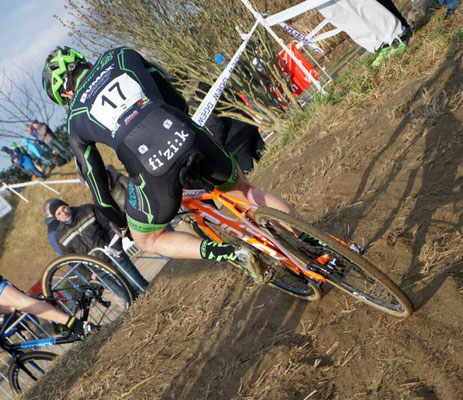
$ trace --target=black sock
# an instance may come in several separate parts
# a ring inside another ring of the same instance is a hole
[[[231,244],[221,243],[214,241],[206,239],[202,241],[200,248],[200,253],[202,258],[205,259],[221,261],[231,260],[232,262],[237,257],[235,253],[236,246]]]

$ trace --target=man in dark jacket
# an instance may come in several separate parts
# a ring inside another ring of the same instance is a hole
[[[109,222],[96,210],[94,204],[87,204],[75,207],[71,207],[66,203],[59,199],[53,199],[49,205],[49,211],[60,223],[56,231],[56,240],[60,248],[64,254],[74,253],[83,254],[87,254],[92,250],[97,247],[103,248],[109,244],[113,235]],[[136,293],[140,293],[146,289],[148,283],[139,272],[122,249],[120,241],[112,248],[120,252],[118,256],[114,258],[116,262],[109,262],[126,277]],[[103,255],[98,257],[108,261]]]
[[[50,214],[49,207],[50,203],[54,200],[60,200],[58,199],[51,198],[46,200],[42,205],[42,210],[45,216],[45,223],[47,227],[47,231],[48,237],[49,242],[57,254],[61,256],[63,255],[63,252],[59,246],[56,240],[56,231],[60,223],[55,217]]]

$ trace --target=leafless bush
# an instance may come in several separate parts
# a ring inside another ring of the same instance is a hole
[[[187,98],[196,98],[194,103],[198,104],[197,83],[202,82],[211,85],[216,79],[223,68],[215,63],[214,54],[222,52],[229,60],[242,42],[239,32],[248,33],[254,22],[252,15],[237,0],[219,0],[211,2],[163,0],[159,1],[147,0],[67,0],[67,7],[72,17],[70,21],[63,22],[71,28],[75,40],[82,47],[96,54],[111,47],[122,45],[129,45],[144,53],[147,58],[154,60],[171,73],[177,86]],[[290,108],[296,105],[287,81],[276,59],[277,48],[264,29],[258,28],[229,83],[230,90],[226,91],[222,97],[222,102],[217,109],[221,114],[244,120],[250,120],[245,115],[255,115],[257,120],[269,128],[277,128],[282,116],[282,108]],[[255,59],[261,59],[266,78],[252,65]],[[281,101],[280,106],[268,86],[275,88]],[[248,105],[238,98],[237,93],[242,94],[253,106]]]

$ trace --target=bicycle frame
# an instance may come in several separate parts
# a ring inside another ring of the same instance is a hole
[[[59,336],[51,338],[42,339],[25,341],[20,343],[8,343],[4,335],[5,331],[11,327],[10,321],[14,319],[17,314],[15,310],[9,317],[5,322],[5,323],[0,330],[0,347],[10,354],[13,358],[19,350],[32,348],[45,347],[70,343],[80,340],[76,337],[70,336]]]
[[[250,215],[249,212],[257,209],[259,207],[250,203],[236,198],[217,189],[215,189],[210,192],[203,190],[184,190],[183,195],[182,204],[184,208],[192,212],[197,223],[212,239],[218,242],[224,241],[210,229],[205,222],[205,220],[224,229],[250,245],[285,264],[299,274],[301,273],[318,285],[326,281],[326,278],[319,274],[310,270],[299,260],[293,256],[268,233],[261,230]],[[230,218],[214,207],[203,202],[205,200],[214,200],[221,204],[233,214],[236,218]]]

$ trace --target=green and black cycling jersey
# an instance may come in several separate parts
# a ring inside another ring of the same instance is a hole
[[[68,127],[71,147],[76,157],[78,168],[90,187],[95,203],[101,206],[102,213],[120,227],[125,226],[125,218],[110,195],[104,164],[94,143],[103,143],[113,148],[129,175],[128,195],[126,205],[127,216],[132,229],[143,232],[162,229],[175,215],[181,203],[182,188],[178,178],[179,172],[189,154],[194,151],[201,151],[205,156],[207,161],[204,165],[203,175],[216,185],[226,189],[236,184],[239,180],[235,160],[218,145],[216,141],[189,118],[186,101],[175,89],[160,68],[147,61],[137,52],[127,47],[121,47],[103,53],[92,68],[84,71],[77,81],[77,87],[69,106]]]

